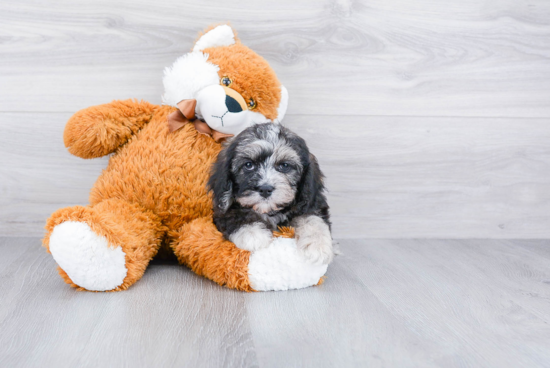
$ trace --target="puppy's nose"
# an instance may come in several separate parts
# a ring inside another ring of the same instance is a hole
[[[228,95],[226,95],[225,103],[227,108],[229,112],[234,113],[240,112],[243,111],[243,110],[239,103],[232,97]]]
[[[269,185],[263,185],[259,187],[258,186],[258,191],[262,197],[267,198],[271,195],[274,189],[274,187]]]

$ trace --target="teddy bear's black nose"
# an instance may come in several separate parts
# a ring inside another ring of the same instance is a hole
[[[226,95],[226,99],[225,103],[227,108],[229,112],[234,113],[241,112],[242,110],[242,108],[238,102],[232,97],[228,95]]]

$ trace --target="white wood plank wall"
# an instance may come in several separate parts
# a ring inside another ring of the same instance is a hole
[[[279,0],[275,2],[142,0],[68,1],[0,1],[0,236],[40,236],[45,219],[58,207],[87,203],[88,192],[106,162],[105,158],[87,161],[70,156],[63,147],[62,132],[66,120],[79,109],[117,99],[138,98],[160,104],[162,69],[190,48],[197,33],[209,24],[229,20],[238,31],[243,42],[268,59],[291,94],[291,103],[285,123],[306,138],[327,176],[336,238],[371,237],[396,238],[419,237],[450,238],[550,238],[550,2],[546,0],[443,0],[309,1]]]

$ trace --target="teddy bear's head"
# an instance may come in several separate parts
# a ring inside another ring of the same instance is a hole
[[[177,107],[188,120],[192,114],[207,123],[209,127],[218,132],[229,135],[235,135],[253,124],[269,122],[280,122],[285,114],[288,102],[288,94],[286,89],[279,81],[267,61],[240,42],[232,28],[227,25],[219,25],[208,30],[199,37],[191,52],[179,57],[172,66],[165,69],[163,82],[165,90],[163,97],[164,104]]]

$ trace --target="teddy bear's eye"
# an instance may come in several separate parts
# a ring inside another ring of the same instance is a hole
[[[220,83],[225,86],[228,87],[232,84],[232,82],[231,78],[230,78],[226,76],[224,76],[223,78],[222,76]]]
[[[253,98],[251,98],[248,103],[248,109],[251,110],[255,109],[257,106],[257,104]]]

